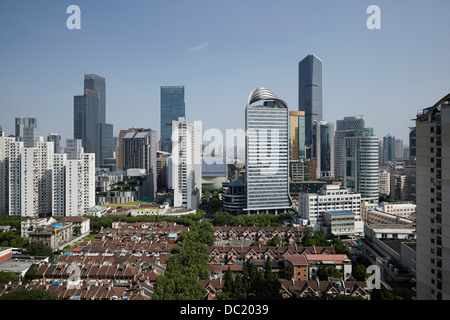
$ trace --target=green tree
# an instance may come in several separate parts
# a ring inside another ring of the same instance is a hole
[[[15,275],[12,272],[0,271],[0,284],[6,284],[10,282],[14,282],[19,280],[19,276]]]
[[[317,275],[319,278],[319,280],[326,280],[329,278],[327,277],[338,278],[342,278],[343,275],[342,274],[336,267],[332,266],[320,266],[317,271]]]
[[[27,290],[23,289],[23,290],[12,291],[12,292],[0,296],[0,300],[60,300],[56,294],[52,292],[48,291],[39,290],[37,289]]]
[[[364,281],[371,275],[367,273],[367,267],[361,264],[358,264],[354,269],[353,273],[357,281]]]
[[[46,245],[45,244],[37,243],[33,243],[35,242],[31,243],[25,248],[25,252],[23,252],[27,255],[36,256],[45,256],[49,257],[49,261],[53,261],[54,258],[54,254],[52,249]]]

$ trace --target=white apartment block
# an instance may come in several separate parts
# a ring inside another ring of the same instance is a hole
[[[308,220],[310,226],[314,228],[314,231],[320,231],[323,222],[322,213],[328,211],[338,211],[343,210],[351,212],[355,214],[355,233],[363,232],[363,223],[361,217],[361,194],[357,193],[350,193],[348,189],[341,187],[337,185],[327,184],[320,189],[318,193],[300,193],[298,201],[298,215],[300,219]]]
[[[68,160],[66,154],[55,154],[53,142],[36,141],[34,147],[24,147],[23,142],[16,142],[14,138],[1,136],[0,141],[0,214],[32,217],[47,216],[70,216],[83,214],[85,210],[95,205],[95,161],[94,154],[81,154],[80,159]]]
[[[390,195],[390,186],[391,182],[390,179],[390,175],[391,175],[389,171],[385,169],[380,169],[379,174],[379,193],[383,195]]]
[[[174,194],[174,206],[189,209],[197,210],[200,202],[202,184],[201,137],[200,127],[197,123],[189,123],[185,117],[181,117],[176,121],[172,121],[172,145],[171,172],[172,186]]]

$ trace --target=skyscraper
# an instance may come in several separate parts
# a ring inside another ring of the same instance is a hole
[[[263,213],[270,212],[275,214],[286,211],[293,205],[289,193],[289,112],[287,104],[266,88],[260,87],[252,91],[248,99],[246,110],[246,175],[247,197],[247,206],[245,210],[249,213]],[[253,106],[251,104],[264,100],[264,104]]]
[[[386,165],[390,162],[392,162],[396,160],[395,153],[395,137],[389,134],[387,134],[387,135],[383,137],[383,164]]]
[[[326,121],[320,121],[314,123],[314,158],[316,161],[316,177],[334,177],[334,123]]]
[[[161,138],[160,136],[161,151],[172,153],[172,142],[171,138],[172,134],[172,121],[177,121],[181,117],[185,117],[185,93],[184,86],[160,86],[160,114]]]
[[[334,155],[335,163],[335,178],[343,178],[344,174],[345,154],[345,137],[347,133],[354,130],[362,129],[366,126],[364,120],[360,117],[353,116],[351,117],[344,117],[344,119],[336,121],[336,128],[334,140]]]
[[[314,122],[318,122],[323,120],[323,94],[322,71],[322,61],[315,55],[309,55],[299,62],[299,98],[298,103],[299,111],[305,111],[305,139],[306,145],[310,147],[314,143],[313,136],[313,128]],[[310,158],[312,150],[310,148],[307,157]]]
[[[450,251],[450,151],[450,94],[444,97],[433,106],[422,110],[417,116],[415,129],[416,153],[416,216],[417,236],[416,259],[416,288],[418,300],[450,300],[450,261],[447,256]]]
[[[344,186],[348,188],[350,191],[359,193],[369,201],[378,202],[379,198],[379,174],[378,151],[378,137],[373,134],[373,128],[366,128],[359,130],[355,130],[347,133],[345,140],[345,156],[344,179]]]
[[[39,133],[37,125],[37,118],[27,118],[15,117],[15,135],[17,141],[23,141],[25,147],[34,147],[35,143],[39,141]]]
[[[106,86],[105,79],[99,76],[87,73],[84,77],[84,94],[80,95],[74,96],[74,139],[82,139],[83,147],[86,153],[94,153],[95,157],[96,167],[100,167],[104,164],[104,160],[113,157],[112,141],[113,139],[113,124],[107,124],[105,120],[106,116]]]
[[[202,189],[202,173],[201,150],[201,137],[200,126],[195,123],[189,123],[185,117],[180,117],[179,119],[172,122],[172,142],[173,148],[171,159],[171,185],[173,189],[175,207],[182,207],[186,209],[198,209],[200,201]]]

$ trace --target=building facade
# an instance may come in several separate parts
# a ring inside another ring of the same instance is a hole
[[[305,142],[307,146],[311,146],[314,142],[313,137],[313,128],[314,122],[323,121],[323,93],[322,70],[323,61],[315,55],[309,55],[299,62],[299,98],[298,103],[299,111],[305,111]],[[308,154],[306,158],[310,158]]]
[[[160,142],[160,151],[172,153],[172,142],[171,138],[173,130],[172,129],[172,121],[177,121],[181,117],[185,117],[185,90],[184,86],[161,86],[160,91],[160,135],[161,133]]]
[[[246,106],[246,159],[247,213],[261,213],[272,212],[276,214],[280,212],[285,212],[293,205],[289,193],[289,136],[288,132],[289,122],[289,112],[287,104],[275,96],[270,90],[260,87],[251,92]],[[252,104],[265,99],[264,105],[251,106]]]
[[[354,226],[355,232],[361,232],[363,228],[363,225],[361,217],[361,194],[357,193],[351,193],[348,189],[337,186],[339,185],[326,184],[316,193],[300,193],[298,201],[298,215],[300,219],[307,221],[309,226],[313,227],[314,231],[321,231],[321,227],[323,224],[323,217],[321,213],[331,211],[340,211],[342,210],[350,212],[354,214]]]
[[[416,121],[416,214],[417,236],[416,278],[417,300],[450,300],[450,262],[448,258],[450,251],[450,219],[448,215],[450,208],[450,95],[447,95],[430,108],[423,109],[417,116]]]
[[[200,203],[202,188],[202,173],[201,150],[201,133],[198,124],[188,122],[186,118],[181,117],[176,121],[172,121],[172,146],[171,169],[171,185],[173,189],[174,199],[174,206],[189,209],[197,210]]]
[[[365,128],[365,129],[348,132],[345,138],[345,156],[344,179],[344,186],[353,192],[360,193],[362,197],[369,199],[377,203],[379,199],[379,186],[378,139],[373,133],[373,128]]]
[[[326,121],[320,121],[314,123],[314,141],[315,141],[313,149],[314,151],[314,158],[316,161],[316,177],[320,178],[321,177],[334,178],[334,160],[335,156],[334,143],[334,123]]]
[[[335,178],[344,178],[345,150],[345,137],[348,132],[365,128],[365,123],[361,116],[353,116],[351,117],[344,117],[344,119],[338,120],[336,122],[336,129],[334,139],[334,157],[335,163],[334,167],[335,171]]]

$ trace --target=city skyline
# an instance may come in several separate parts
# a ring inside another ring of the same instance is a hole
[[[298,63],[309,54],[316,54],[323,62],[324,120],[334,122],[347,116],[363,115],[367,127],[373,127],[376,135],[382,137],[389,133],[407,143],[409,130],[416,112],[449,92],[445,78],[450,65],[445,58],[448,23],[444,17],[449,4],[443,1],[409,3],[405,1],[396,2],[376,1],[381,10],[381,30],[369,30],[366,25],[368,2],[352,1],[343,5],[327,1],[320,4],[310,4],[304,1],[288,1],[283,3],[259,2],[257,7],[253,1],[219,3],[206,1],[161,3],[157,2],[138,2],[128,5],[98,1],[91,3],[81,0],[74,3],[81,8],[81,30],[69,30],[66,26],[68,2],[51,2],[44,6],[30,1],[4,2],[0,4],[1,35],[4,40],[0,56],[4,64],[0,85],[1,124],[6,135],[14,134],[14,117],[33,117],[38,119],[40,134],[45,137],[52,132],[59,133],[64,141],[72,136],[72,97],[82,91],[83,74],[97,74],[105,78],[108,86],[106,122],[114,125],[114,137],[122,129],[133,127],[148,127],[159,132],[160,86],[184,85],[186,92],[186,116],[193,121],[203,121],[203,129],[212,128],[224,129],[245,128],[242,112],[248,94],[254,87],[269,87],[287,102],[290,111],[297,111],[298,83]],[[275,23],[266,23],[266,16],[283,16]],[[262,39],[273,38],[273,47]]]

